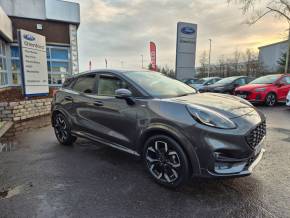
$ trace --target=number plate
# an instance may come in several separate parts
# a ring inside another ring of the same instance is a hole
[[[237,96],[241,98],[242,98],[246,99],[247,95],[243,95],[239,94]]]

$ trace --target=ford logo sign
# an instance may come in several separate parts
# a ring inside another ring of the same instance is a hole
[[[182,33],[185,34],[191,35],[195,33],[195,29],[191,27],[182,27],[181,30]]]
[[[24,37],[26,40],[33,41],[35,40],[35,37],[29,34],[25,34]]]

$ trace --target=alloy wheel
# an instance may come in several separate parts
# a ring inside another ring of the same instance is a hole
[[[68,127],[66,123],[66,121],[63,115],[61,114],[57,114],[55,117],[54,122],[55,132],[57,137],[61,142],[65,142],[68,138],[69,136]]]
[[[170,146],[170,144],[164,141],[156,141],[153,143],[151,143],[151,145],[147,147],[145,157],[147,166],[151,174],[158,180],[165,183],[172,183],[178,180],[180,172],[181,165],[181,161],[177,151],[175,150],[173,146]]]
[[[266,104],[269,106],[274,106],[276,102],[276,96],[274,94],[270,93],[270,95],[269,93],[266,99]]]

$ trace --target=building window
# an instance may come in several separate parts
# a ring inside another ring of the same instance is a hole
[[[48,64],[49,80],[49,84],[53,86],[57,86],[62,84],[66,78],[67,76],[71,74],[69,56],[69,48],[61,47],[47,47],[47,58]]]
[[[21,85],[21,78],[20,65],[20,61],[19,57],[20,57],[19,47],[17,46],[12,46],[10,47],[11,51],[11,63],[12,81],[12,85]]]
[[[71,74],[69,56],[69,48],[63,47],[51,46],[47,46],[47,58],[48,78],[49,84],[53,86],[57,86],[62,85],[63,82],[68,75]],[[12,79],[13,85],[19,85],[21,84],[20,63],[20,58],[19,47],[17,46],[11,46],[11,53]]]
[[[8,84],[8,78],[6,61],[6,49],[4,41],[3,42],[0,38],[0,86],[7,86]]]

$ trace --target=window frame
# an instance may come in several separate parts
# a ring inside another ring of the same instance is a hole
[[[8,52],[7,46],[4,40],[0,37],[0,48],[1,52],[0,54],[0,58],[4,67],[1,71],[0,69],[1,78],[3,74],[5,79],[4,84],[0,83],[0,88],[8,87],[9,85],[9,81],[8,66],[9,68],[8,61],[8,57],[9,55],[7,54]]]

